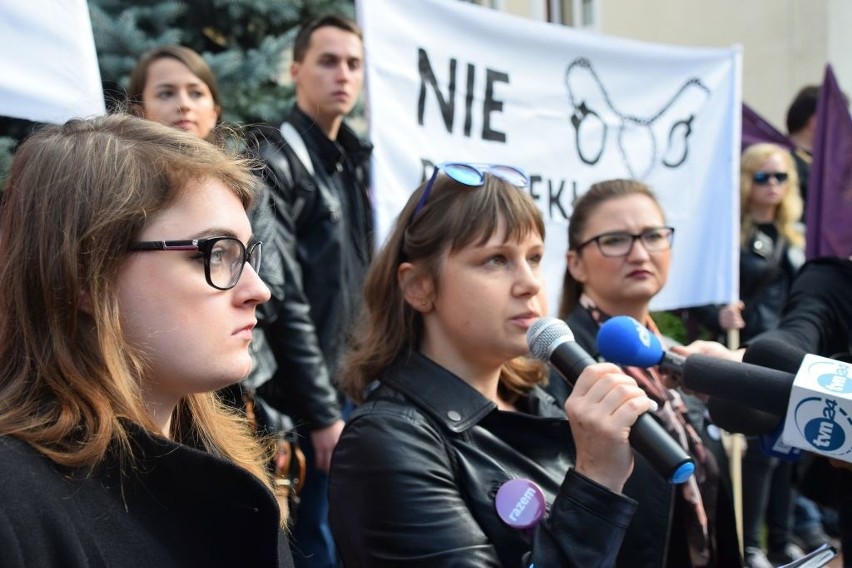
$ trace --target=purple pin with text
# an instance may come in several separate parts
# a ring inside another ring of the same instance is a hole
[[[544,494],[538,485],[527,479],[514,479],[505,483],[499,488],[495,500],[495,504],[497,512],[502,521],[511,527],[519,529],[528,529],[533,527],[541,520],[546,510],[546,502]]]

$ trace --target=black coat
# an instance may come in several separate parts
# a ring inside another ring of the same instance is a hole
[[[739,264],[740,272],[740,297],[745,307],[742,314],[746,326],[740,331],[740,342],[744,343],[760,333],[778,326],[792,280],[804,261],[804,252],[801,247],[792,245],[777,235],[777,228],[757,226],[745,246],[741,247]],[[725,331],[720,328],[719,315],[722,305],[708,305],[690,309],[690,314],[701,324],[714,334],[720,342],[725,343]]]
[[[536,387],[518,402],[518,412],[503,412],[464,381],[420,354],[384,373],[379,386],[349,420],[333,456],[330,478],[330,526],[345,566],[463,567],[516,566],[595,568],[613,564],[636,503],[572,471],[574,444],[564,412],[547,393]],[[549,513],[530,534],[502,523],[495,510],[495,493],[504,482],[520,478],[534,481],[545,492]]]
[[[624,494],[633,498],[638,502],[636,514],[628,529],[618,559],[617,566],[627,568],[638,568],[687,567],[691,565],[686,545],[687,539],[683,524],[678,522],[682,500],[677,498],[679,490],[658,474],[641,455],[635,453],[634,470],[624,487]],[[721,568],[733,568],[741,565],[732,500],[727,487],[720,491],[717,506],[717,524],[710,529],[715,531],[716,541],[715,562]],[[578,344],[596,360],[605,360],[598,354],[596,337],[598,326],[584,308],[577,306],[569,315],[567,322]],[[548,389],[558,401],[564,401],[571,391],[557,375],[552,374]],[[699,433],[705,429],[701,425],[694,425]]]
[[[289,567],[293,565],[285,534],[278,525],[279,511],[273,495],[251,474],[229,462],[197,450],[135,432],[134,443],[139,462],[122,477],[116,463],[104,463],[93,473],[60,467],[17,438],[0,435],[0,564],[5,568],[28,567],[122,567],[223,566]]]
[[[248,133],[247,140],[250,154],[262,164],[261,176],[265,184],[262,199],[271,213],[271,223],[257,214],[253,218],[256,234],[274,244],[264,247],[264,259],[268,253],[274,255],[282,273],[273,276],[272,300],[260,308],[261,326],[279,370],[273,381],[254,381],[261,395],[274,406],[313,428],[325,426],[340,418],[338,398],[333,386],[336,367],[344,346],[346,334],[359,308],[364,278],[372,253],[372,214],[368,194],[371,145],[360,139],[344,122],[335,141],[329,140],[304,112],[295,107],[286,120],[300,133],[312,162],[313,176],[303,165],[295,151],[287,144],[278,128],[263,125]]]

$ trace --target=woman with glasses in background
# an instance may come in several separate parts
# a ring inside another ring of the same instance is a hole
[[[651,404],[636,383],[611,364],[593,365],[583,373],[564,408],[538,386],[546,379],[545,366],[528,358],[527,329],[547,311],[541,269],[545,225],[535,203],[522,189],[530,183],[525,173],[513,167],[443,164],[409,199],[367,276],[362,328],[353,335],[356,343],[344,364],[345,389],[360,405],[348,422],[333,456],[330,479],[330,525],[345,566],[530,566],[591,567],[612,565],[636,503],[620,494],[634,463],[627,437],[631,425]]]
[[[732,329],[740,329],[740,342],[744,343],[761,333],[778,327],[793,277],[804,262],[804,240],[800,223],[803,205],[799,190],[797,171],[793,157],[787,149],[771,143],[760,143],[748,147],[741,156],[740,200],[741,212],[740,243],[740,302],[725,306],[705,306],[690,310],[690,315],[722,341],[726,332]],[[792,508],[794,503],[792,485],[792,465],[764,453],[759,437],[747,437],[747,448],[742,465],[743,487],[743,535],[746,565],[750,568],[771,568],[773,564],[787,564],[802,555],[803,551],[792,542]],[[767,547],[763,545],[764,522],[767,529]]]
[[[265,463],[269,454],[255,441],[243,418],[223,405],[213,391],[241,380],[252,366],[249,351],[257,306],[269,299],[269,291],[258,276],[262,244],[254,241],[246,210],[252,201],[254,180],[244,163],[190,134],[130,116],[110,116],[43,128],[21,144],[11,165],[0,216],[0,400],[0,542],[3,566],[293,566]]]
[[[674,229],[667,225],[663,211],[655,196],[646,185],[634,180],[609,180],[594,184],[575,204],[569,224],[567,262],[559,314],[566,321],[579,345],[599,360],[596,339],[599,326],[611,316],[630,316],[659,335],[650,313],[650,301],[664,286],[668,277]],[[733,567],[741,565],[730,497],[720,482],[720,471],[712,452],[708,451],[702,440],[703,423],[693,424],[688,415],[698,414],[696,422],[703,421],[703,408],[692,413],[677,390],[669,389],[658,369],[624,368],[659,406],[653,413],[674,438],[696,459],[696,474],[681,485],[671,485],[640,456],[623,492],[638,501],[638,510],[627,532],[617,564],[624,567]],[[564,400],[569,392],[563,381],[553,374],[547,389],[559,400]]]

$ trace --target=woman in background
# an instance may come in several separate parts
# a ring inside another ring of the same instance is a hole
[[[559,314],[566,321],[579,345],[595,358],[599,358],[596,343],[598,327],[611,316],[629,315],[655,333],[659,332],[650,314],[650,301],[664,286],[668,277],[674,229],[668,226],[660,204],[647,186],[635,180],[609,180],[594,184],[575,204],[569,225],[567,262]],[[720,483],[720,472],[717,461],[702,440],[704,413],[701,407],[695,413],[689,410],[680,392],[668,388],[658,369],[624,368],[659,406],[654,415],[696,460],[696,474],[681,486],[672,485],[656,473],[642,457],[637,457],[636,468],[624,488],[625,493],[639,502],[637,513],[627,532],[618,560],[618,566],[655,568],[666,567],[733,567],[741,565],[730,497]],[[548,388],[559,401],[567,395],[563,382],[553,377]],[[698,423],[692,424],[689,414],[697,415]]]
[[[44,128],[22,143],[13,161],[0,212],[0,287],[0,454],[0,544],[4,566],[167,566],[214,565],[293,566],[264,463],[269,454],[258,445],[243,419],[223,406],[213,391],[241,380],[252,366],[249,352],[256,307],[270,297],[258,274],[261,244],[254,241],[246,210],[252,199],[254,180],[244,163],[194,136],[130,116],[109,116]]]
[[[132,71],[127,96],[132,110],[141,117],[171,126],[212,142],[215,141],[214,130],[221,115],[221,106],[215,77],[205,60],[192,49],[177,45],[155,47],[142,55]]]
[[[740,201],[741,208],[740,249],[740,302],[725,306],[706,306],[690,310],[699,322],[722,340],[728,330],[739,329],[741,343],[778,326],[793,278],[804,261],[804,240],[800,223],[803,208],[799,190],[797,171],[793,157],[787,149],[771,143],[760,143],[748,147],[741,156]],[[771,568],[773,564],[788,564],[804,553],[792,541],[793,490],[792,485],[793,465],[763,452],[759,436],[747,437],[747,448],[742,464],[743,492],[743,535],[746,565],[750,568]],[[763,546],[764,521],[767,528],[767,547]]]

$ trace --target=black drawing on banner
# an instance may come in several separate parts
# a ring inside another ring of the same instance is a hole
[[[617,126],[616,143],[622,162],[632,178],[645,180],[659,162],[669,168],[677,168],[686,161],[695,118],[711,93],[698,77],[688,78],[668,101],[664,102],[659,109],[645,117],[624,113],[616,106],[604,84],[587,58],[577,58],[567,66],[565,81],[571,112],[570,122],[573,128],[578,157],[584,164],[595,165],[600,161],[606,151],[610,126]]]

